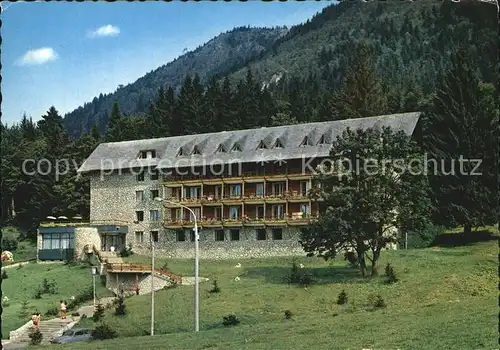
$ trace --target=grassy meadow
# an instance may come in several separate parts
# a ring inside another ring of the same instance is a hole
[[[291,269],[292,258],[255,259],[232,261],[200,261],[200,276],[212,280],[200,284],[200,334],[193,333],[193,286],[181,286],[156,292],[156,310],[155,337],[149,337],[150,323],[150,295],[136,296],[126,299],[127,316],[116,316],[108,309],[103,321],[119,333],[119,339],[67,345],[67,349],[121,349],[125,348],[213,349],[290,349],[299,347],[356,349],[369,348],[466,349],[498,348],[498,295],[497,284],[498,248],[497,237],[477,233],[483,242],[457,242],[458,234],[453,233],[441,238],[442,244],[427,249],[383,252],[379,267],[380,277],[369,280],[360,279],[358,270],[348,267],[342,258],[327,262],[316,258],[299,258],[297,264],[301,263],[315,276],[316,282],[308,288],[287,284],[285,280]],[[188,276],[193,276],[193,261],[169,260],[167,265],[173,272]],[[387,263],[392,264],[399,282],[390,285],[384,284],[384,268]],[[241,321],[236,327],[222,326],[222,317],[233,313]],[[347,305],[337,305],[338,294],[343,290],[348,294]],[[387,306],[374,309],[373,302],[379,294]],[[209,293],[214,279],[218,281],[221,293]],[[148,257],[132,256],[127,260],[147,263]],[[79,326],[94,328],[96,324],[85,319]],[[288,309],[293,315],[291,319],[286,319],[284,313]],[[157,258],[156,265],[161,266],[165,261]],[[241,268],[233,267],[239,261]]]
[[[65,265],[61,263],[44,263],[40,264],[30,263],[15,267],[7,268],[4,270],[7,275],[7,279],[2,279],[2,299],[7,295],[8,303],[2,302],[2,339],[7,339],[10,331],[17,329],[30,320],[31,314],[37,310],[42,314],[42,320],[55,317],[45,315],[46,311],[55,307],[59,308],[59,302],[62,298],[70,303],[71,296],[76,296],[84,290],[92,287],[92,279],[90,267],[83,264],[69,265]],[[50,283],[54,283],[54,294],[42,294],[40,299],[35,298],[37,288],[43,285],[44,278]],[[96,294],[99,296],[109,296],[113,294],[102,286],[98,278],[96,281]],[[21,315],[22,311],[21,305],[24,300],[28,302],[26,310],[29,314],[24,316]]]

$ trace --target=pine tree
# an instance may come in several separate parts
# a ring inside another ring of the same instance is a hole
[[[490,84],[481,84],[475,73],[474,62],[464,49],[458,49],[452,58],[451,67],[441,82],[430,109],[424,120],[424,145],[428,150],[431,157],[437,161],[437,167],[433,165],[429,170],[437,209],[434,220],[449,227],[464,225],[464,234],[471,234],[471,228],[498,222],[498,200],[495,176],[498,156],[498,127],[492,127],[499,114],[498,102],[498,91]],[[476,160],[481,160],[480,166],[475,170]]]
[[[339,94],[335,98],[335,110],[337,115],[334,119],[345,119],[366,117],[384,114],[386,111],[387,102],[379,79],[377,75],[372,48],[365,42],[360,42],[357,47],[351,64],[347,67],[343,86]]]
[[[106,142],[116,142],[123,141],[125,136],[125,131],[123,128],[124,121],[123,120],[124,118],[121,113],[117,102],[114,102],[112,110],[109,119],[105,135]]]

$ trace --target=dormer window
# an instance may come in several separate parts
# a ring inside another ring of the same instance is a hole
[[[232,148],[231,151],[232,152],[241,152],[241,148],[239,144],[235,143]]]
[[[258,146],[258,149],[267,149],[267,148],[266,144],[262,141],[261,140]]]
[[[194,146],[194,148],[191,154],[192,155],[201,155],[201,152],[197,146]]]
[[[322,135],[319,141],[318,140],[318,145],[323,145],[327,143],[326,140],[325,135]]]
[[[225,153],[227,152],[226,149],[223,144],[219,144],[218,149],[217,147],[216,153]]]
[[[276,139],[275,144],[274,142],[273,148],[284,148],[282,143],[280,139],[278,139],[280,138]]]
[[[143,150],[141,151],[140,152],[138,158],[141,159],[147,159],[156,158],[156,150]]]
[[[182,147],[180,147],[177,153],[177,156],[184,156],[184,152]]]
[[[312,143],[309,137],[307,136],[306,135],[300,145],[301,147],[312,146]]]

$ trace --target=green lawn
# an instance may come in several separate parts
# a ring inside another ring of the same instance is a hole
[[[60,299],[64,299],[69,302],[72,295],[75,296],[84,289],[92,286],[92,280],[90,267],[82,265],[71,266],[62,264],[40,264],[32,263],[25,264],[20,267],[5,268],[8,278],[2,280],[2,297],[7,296],[9,300],[7,307],[4,305],[2,316],[2,338],[7,339],[10,331],[17,329],[30,320],[31,314],[27,317],[20,316],[22,301],[29,301],[29,313],[37,310],[42,313],[42,320],[49,318],[43,314],[50,308],[58,307]],[[45,277],[49,282],[54,281],[56,285],[56,294],[43,294],[41,299],[34,299],[35,290],[43,283]],[[96,283],[96,294],[103,296],[111,295],[112,294],[104,288],[97,278]]]
[[[299,347],[324,348],[354,348],[477,349],[498,347],[498,306],[497,273],[498,251],[497,241],[490,240],[457,247],[436,247],[418,250],[384,252],[379,266],[382,275],[386,262],[392,264],[400,281],[393,285],[385,285],[381,278],[366,281],[361,279],[356,269],[347,268],[341,259],[329,263],[315,258],[302,258],[297,263],[302,263],[316,275],[318,283],[306,289],[286,284],[283,280],[290,271],[291,258],[257,259],[218,262],[200,261],[200,277],[218,278],[221,294],[210,294],[211,281],[200,284],[200,334],[193,334],[193,286],[184,286],[156,292],[156,338],[144,337],[150,330],[150,295],[134,296],[126,300],[128,314],[123,317],[114,316],[109,310],[103,320],[119,333],[120,338],[111,341],[65,346],[71,349],[109,349],[142,348],[199,349],[213,348],[290,349]],[[186,276],[193,276],[192,261],[171,260],[168,265],[171,270]],[[235,327],[226,328],[222,324],[222,317],[233,313],[242,321]],[[373,310],[368,301],[375,295],[381,295],[387,304],[386,308]],[[338,295],[344,289],[350,298],[347,306],[336,305]],[[147,262],[147,257],[132,256],[127,260]],[[285,320],[284,310],[290,310],[294,315],[292,320]],[[80,326],[94,327],[92,320],[85,320]],[[163,262],[159,258],[156,265],[161,266]],[[238,261],[242,268],[233,267]],[[239,274],[240,281],[233,280]]]

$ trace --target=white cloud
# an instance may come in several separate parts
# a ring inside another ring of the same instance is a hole
[[[56,60],[58,57],[57,53],[53,49],[49,47],[45,47],[41,48],[27,51],[23,56],[18,59],[16,63],[23,66],[26,65],[39,65],[44,64],[48,62]]]
[[[101,37],[116,36],[120,33],[120,29],[119,28],[112,25],[105,25],[91,32],[89,36],[92,37]]]

